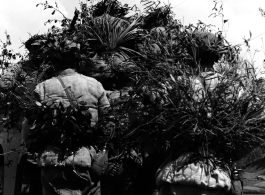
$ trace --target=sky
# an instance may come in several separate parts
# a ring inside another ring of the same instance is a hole
[[[263,61],[265,58],[265,18],[261,16],[259,9],[261,6],[265,11],[265,0],[216,0],[218,2],[217,9],[222,3],[223,7],[223,19],[228,21],[223,25],[222,20],[220,16],[216,17],[210,16],[213,12],[214,0],[166,0],[165,4],[170,4],[175,14],[175,18],[180,20],[184,25],[195,24],[200,20],[206,24],[212,24],[215,31],[221,30],[226,39],[233,45],[242,44],[242,50],[241,54],[242,58],[247,59],[254,63],[255,67],[260,71],[263,66]],[[39,33],[47,32],[49,25],[45,27],[44,23],[49,19],[57,18],[58,19],[63,17],[58,13],[51,15],[52,10],[43,10],[43,6],[35,7],[39,3],[44,3],[46,0],[0,0],[0,40],[5,41],[5,30],[11,36],[12,48],[15,52],[23,52],[22,42],[27,40],[32,35]],[[80,1],[86,1],[84,0],[56,0],[60,10],[66,17],[71,18],[73,17],[75,8],[79,8]],[[120,0],[120,2],[129,4],[131,6],[135,4],[139,6],[140,4],[140,0]],[[244,42],[243,38],[250,38],[250,34],[252,35],[252,39],[250,42],[250,51],[247,51]],[[55,5],[55,0],[47,0],[51,5]]]

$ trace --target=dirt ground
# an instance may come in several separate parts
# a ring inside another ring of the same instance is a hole
[[[252,163],[245,168],[243,170],[241,177],[243,179],[244,187],[244,194],[254,195],[255,194],[261,194],[265,195],[265,158],[262,158]]]

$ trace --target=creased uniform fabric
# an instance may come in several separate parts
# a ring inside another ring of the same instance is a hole
[[[91,122],[91,126],[93,126],[97,123],[98,119],[98,110],[109,106],[110,105],[108,100],[104,89],[101,83],[96,80],[96,79],[82,75],[78,73],[71,69],[66,69],[59,75],[62,80],[71,93],[72,92],[76,99],[78,103],[82,102],[86,102],[86,106],[88,111],[92,116]],[[38,95],[40,99],[41,103],[48,105],[54,104],[58,106],[61,101],[64,107],[68,107],[70,104],[64,89],[59,80],[55,77],[41,83],[37,85],[35,91]]]
[[[193,163],[189,163],[190,158],[193,156],[193,153],[185,153],[175,160],[171,160],[166,163],[159,169],[157,174],[156,181],[157,185],[161,187],[159,195],[168,195],[172,194],[183,195],[189,193],[183,191],[188,191],[188,189],[201,189],[199,190],[194,190],[198,192],[193,194],[200,195],[199,191],[205,194],[221,194],[228,193],[231,188],[231,180],[228,171],[223,169],[217,165],[213,165],[213,163],[209,160],[207,164],[202,161],[198,161]],[[169,191],[173,193],[164,193],[165,191]]]
[[[43,152],[41,154],[37,160],[37,163],[39,167],[44,167],[63,166],[75,166],[80,167],[87,168],[91,167],[92,160],[94,155],[96,154],[96,151],[92,146],[88,147],[82,147],[77,151],[76,152],[66,156],[62,157],[62,155],[61,151],[57,148],[53,146],[47,146]]]
[[[211,92],[215,91],[214,90],[220,82],[221,78],[221,75],[217,73],[209,72],[202,72],[200,76],[192,78],[190,81],[191,81],[192,88],[194,93],[193,94],[194,101],[195,100],[199,102],[204,100],[203,99],[206,95],[208,91]]]

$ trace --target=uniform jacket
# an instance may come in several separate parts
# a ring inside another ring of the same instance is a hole
[[[66,69],[59,74],[59,76],[63,82],[66,88],[68,88],[71,93],[74,97],[78,104],[80,102],[86,102],[86,106],[87,110],[92,116],[91,122],[91,126],[93,126],[97,123],[98,119],[98,109],[102,109],[110,106],[109,101],[107,98],[106,93],[101,83],[95,79],[90,77],[85,76],[76,72],[72,69]],[[37,93],[40,102],[46,105],[59,105],[60,101],[64,107],[69,107],[70,103],[67,97],[66,93],[57,77],[52,78],[47,80],[37,85],[34,91]]]

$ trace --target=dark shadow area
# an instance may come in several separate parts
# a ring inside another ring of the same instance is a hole
[[[0,146],[0,195],[4,194],[3,193],[4,183],[4,162],[3,149],[1,144]]]
[[[41,175],[41,169],[36,164],[32,162],[27,159],[27,155],[26,154],[21,157],[21,158],[17,168],[16,180],[16,184],[15,195],[42,195]]]

